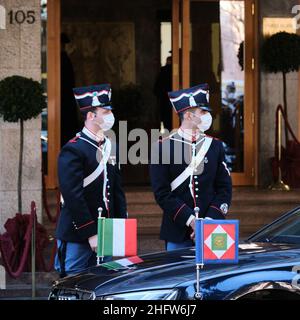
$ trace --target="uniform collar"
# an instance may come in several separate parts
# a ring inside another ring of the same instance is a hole
[[[196,141],[205,136],[206,135],[200,132],[198,132],[194,137],[191,129],[185,129],[179,128],[178,131],[177,130],[179,136],[186,140],[190,142]]]
[[[103,135],[103,139],[94,133],[86,127],[83,127],[82,132],[83,133],[89,138],[98,143],[98,144],[102,141],[104,140],[104,136]]]

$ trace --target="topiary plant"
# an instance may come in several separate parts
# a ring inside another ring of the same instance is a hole
[[[286,78],[286,74],[292,71],[298,71],[300,64],[300,36],[296,34],[284,32],[279,32],[266,38],[262,46],[261,51],[261,55],[262,63],[266,71],[274,73],[281,72],[283,77],[283,104],[285,113],[287,119],[287,99]],[[288,133],[286,127],[286,142],[288,139]]]
[[[238,52],[237,55],[238,61],[241,68],[241,71],[245,70],[244,69],[244,41],[242,41],[239,46]]]
[[[37,117],[42,111],[42,109],[46,107],[46,100],[43,94],[43,89],[40,83],[31,79],[14,75],[6,78],[0,81],[0,116],[2,116],[5,121],[12,122],[16,122],[20,121],[20,150],[19,157],[18,180],[18,209],[21,214],[22,208],[22,167],[23,159],[24,137],[24,121]]]

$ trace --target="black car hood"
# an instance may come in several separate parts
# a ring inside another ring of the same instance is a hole
[[[156,253],[140,256],[143,262],[118,269],[110,270],[100,265],[100,266],[89,268],[86,272],[73,276],[67,277],[57,282],[55,287],[62,288],[75,288],[95,292],[97,296],[125,292],[155,289],[172,288],[179,285],[184,282],[196,279],[194,248],[189,248],[165,252]],[[246,243],[239,246],[239,264],[215,265],[205,265],[201,273],[201,280],[205,280],[235,273],[242,273],[251,270],[259,270],[283,266],[284,265],[294,265],[300,262],[300,247],[283,244],[261,243]]]

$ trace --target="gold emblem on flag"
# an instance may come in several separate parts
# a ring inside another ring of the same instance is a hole
[[[215,233],[217,234],[212,234],[212,249],[215,250],[226,250],[227,248],[227,234],[219,233]]]

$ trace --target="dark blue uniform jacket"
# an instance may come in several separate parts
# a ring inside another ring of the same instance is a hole
[[[232,189],[232,184],[230,174],[225,162],[224,155],[224,149],[221,141],[214,138],[205,157],[198,167],[194,175],[192,175],[193,197],[190,190],[190,178],[186,179],[179,187],[172,191],[170,186],[171,182],[181,174],[189,164],[190,160],[185,156],[189,154],[191,159],[192,150],[191,145],[185,144],[176,140],[184,140],[177,132],[173,137],[170,137],[160,141],[152,149],[152,157],[150,167],[150,173],[152,188],[157,202],[163,211],[162,223],[161,227],[160,238],[164,240],[178,243],[183,241],[189,239],[190,229],[186,224],[189,218],[194,212],[195,207],[200,207],[200,217],[209,217],[213,219],[225,219],[227,209],[231,205]],[[181,163],[178,163],[178,153],[180,152],[182,159]],[[169,156],[170,164],[163,163]],[[153,163],[155,157],[159,157],[158,163]],[[196,148],[197,153],[202,144],[199,144]],[[175,162],[175,155],[177,156],[177,160]]]
[[[107,172],[108,178],[106,190],[106,195],[110,204],[107,211],[103,199],[103,173],[93,182],[84,188],[83,185],[83,180],[93,172],[99,164],[96,155],[97,149],[91,144],[76,137],[68,142],[61,150],[58,160],[58,173],[60,190],[64,200],[56,231],[56,238],[62,240],[72,242],[81,242],[86,240],[97,233],[97,228],[98,208],[102,206],[103,210],[102,215],[108,217],[127,218],[126,199],[121,184],[121,178],[116,156],[115,152],[116,148],[112,148],[111,156],[107,165]],[[97,145],[97,142],[81,132],[81,136]]]

